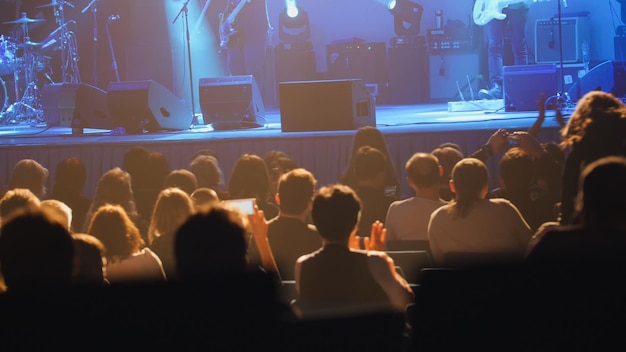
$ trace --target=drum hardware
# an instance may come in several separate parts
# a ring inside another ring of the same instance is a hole
[[[0,76],[8,75],[14,72],[17,68],[17,56],[16,58],[17,50],[17,44],[8,39],[9,38],[5,39],[4,35],[0,35]]]
[[[7,124],[16,124],[27,123],[31,125],[36,125],[43,122],[43,112],[40,105],[40,99],[35,72],[36,56],[35,50],[41,46],[41,43],[35,43],[30,40],[28,29],[29,24],[37,22],[41,22],[44,20],[32,19],[28,18],[24,11],[18,20],[14,21],[4,22],[10,24],[20,24],[22,27],[22,32],[24,36],[22,42],[15,44],[15,47],[23,49],[23,56],[20,62],[20,58],[15,58],[15,69],[13,73],[15,80],[16,102],[8,106],[0,115],[0,122]],[[25,87],[23,95],[17,100],[19,96],[19,88],[20,73],[23,73]]]

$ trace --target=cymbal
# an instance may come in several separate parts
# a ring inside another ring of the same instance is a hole
[[[25,16],[23,16],[23,17],[17,20],[13,21],[3,22],[3,24],[23,24],[28,23],[43,22],[46,20],[44,19],[32,19],[28,18]]]
[[[42,44],[44,43],[40,43],[29,41],[26,42],[17,44],[18,47],[36,47],[44,45]]]

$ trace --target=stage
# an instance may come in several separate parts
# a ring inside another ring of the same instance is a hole
[[[168,131],[139,134],[124,134],[117,130],[84,129],[82,134],[73,133],[69,127],[48,127],[44,124],[34,126],[22,125],[0,125],[0,182],[5,185],[16,162],[25,158],[33,158],[50,170],[48,188],[52,187],[57,163],[66,157],[79,157],[86,163],[88,178],[84,194],[92,197],[99,175],[114,167],[122,166],[123,154],[132,146],[139,145],[164,154],[173,169],[188,168],[192,156],[197,150],[210,149],[217,152],[221,167],[227,179],[237,157],[245,153],[256,154],[262,157],[271,150],[279,150],[288,153],[297,164],[313,172],[321,186],[335,182],[349,159],[354,130],[314,132],[281,132],[280,110],[268,109],[265,114],[265,125],[257,128],[226,130],[213,130],[210,125],[198,125],[182,131]],[[403,182],[402,191],[404,197],[412,194],[405,181],[404,164],[414,152],[430,152],[442,143],[451,142],[458,144],[466,155],[480,147],[496,129],[503,128],[512,131],[526,130],[536,121],[537,111],[511,112],[496,111],[448,112],[447,104],[421,104],[423,105],[376,106],[376,125],[386,137],[390,154]],[[549,112],[538,139],[543,142],[560,140],[553,112]],[[497,157],[489,161],[492,183],[495,187],[497,163]]]

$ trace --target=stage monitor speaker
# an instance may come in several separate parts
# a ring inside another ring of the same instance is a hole
[[[608,61],[606,61],[595,66],[575,83],[568,91],[571,99],[576,101],[583,97],[587,93],[591,91],[598,90],[611,93],[618,97],[624,94],[625,77],[623,75],[623,63]]]
[[[76,94],[79,84],[65,83],[52,83],[44,86],[42,90],[41,101],[44,118],[48,127],[53,127],[58,126],[69,127],[71,126],[76,102]]]
[[[573,63],[582,62],[582,47],[584,42],[590,43],[590,32],[589,19],[586,17],[563,17],[561,23],[563,42],[563,63]],[[553,19],[540,19],[536,20],[535,40],[535,52],[536,56],[535,60],[537,64],[552,63],[560,63],[560,57],[559,24],[557,17]]]
[[[44,85],[42,92],[42,107],[45,119],[48,127],[60,126],[67,127],[71,127],[73,133],[82,133],[82,129],[86,128],[99,129],[113,129],[115,126],[108,113],[107,98],[107,93],[103,90],[87,84],[59,83]]]
[[[557,93],[557,68],[556,64],[545,64],[543,65],[528,65],[504,66],[503,71],[503,87],[505,111],[537,111],[537,101],[542,93],[547,98]]]
[[[207,78],[201,78],[199,90],[200,105],[203,116],[204,123],[212,125],[213,129],[218,130],[238,129],[247,128],[254,128],[263,126],[265,122],[265,109],[260,90],[253,75],[240,75],[238,76],[230,76]]]
[[[446,102],[464,100],[473,100],[472,95],[477,95],[482,83],[482,77],[480,74],[480,55],[476,52],[470,52],[468,53],[455,53],[439,54],[429,53],[428,69],[429,75],[429,96],[432,101],[441,101]],[[463,97],[459,96],[463,93]]]
[[[135,133],[152,132],[162,130],[185,130],[190,128],[193,118],[191,110],[185,105],[184,101],[175,96],[170,90],[152,80],[137,81],[110,82],[108,88],[108,105],[111,116],[116,127],[123,127],[127,133]]]
[[[365,126],[376,126],[376,116],[374,99],[361,79],[349,79],[347,80],[301,81],[280,83],[279,88],[281,124],[281,131],[286,132],[316,131],[353,130]]]

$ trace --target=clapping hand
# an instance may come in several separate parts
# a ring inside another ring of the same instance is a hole
[[[348,244],[349,248],[356,249],[361,249],[361,240],[363,243],[363,249],[368,250],[376,250],[380,251],[384,250],[384,246],[387,232],[383,225],[381,221],[375,221],[372,225],[370,237],[361,237],[356,235],[356,229],[351,233]]]
[[[370,236],[369,238],[364,238],[364,246],[366,250],[377,250],[381,251],[384,250],[384,246],[386,238],[386,234],[387,232],[383,225],[380,221],[375,221],[372,225]]]

